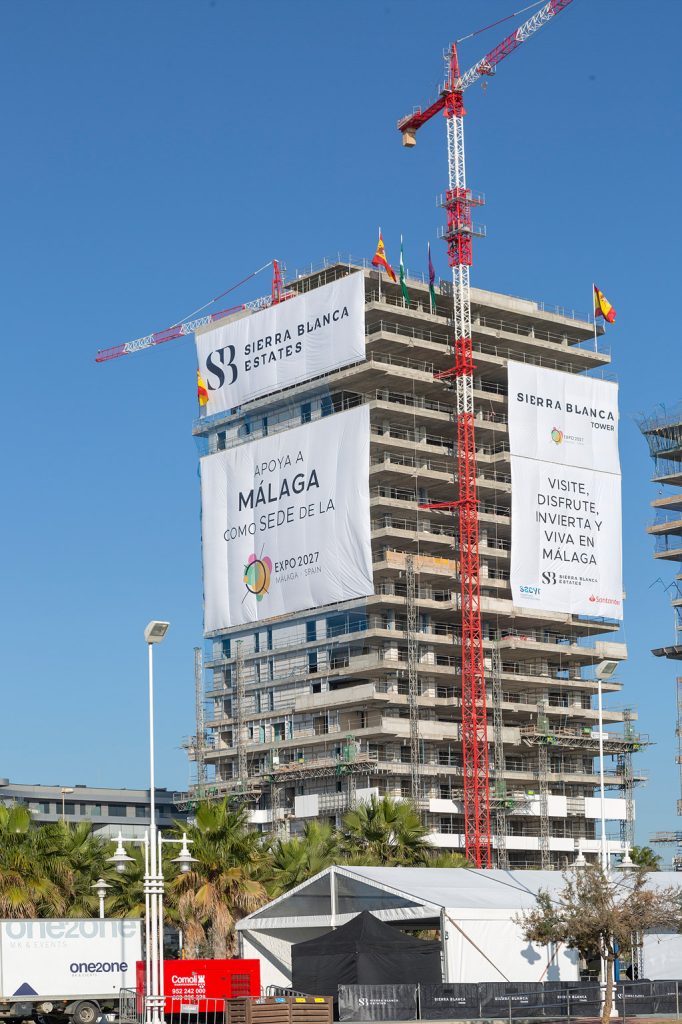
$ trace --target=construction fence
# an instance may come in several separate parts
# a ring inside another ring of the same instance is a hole
[[[458,983],[435,985],[358,985],[338,986],[338,1016],[340,1021],[364,1022],[372,1021],[433,1020],[507,1020],[536,1018],[566,1020],[599,1017],[601,1006],[600,985],[596,983],[556,982],[536,983]],[[614,988],[615,1012],[622,1021],[638,1016],[670,1015],[679,1017],[682,994],[682,981],[643,981],[619,983]]]

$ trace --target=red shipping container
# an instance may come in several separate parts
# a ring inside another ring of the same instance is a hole
[[[165,1011],[167,1015],[189,1012],[209,1013],[216,1009],[215,1000],[260,996],[260,961],[256,959],[227,959],[223,960],[164,960],[164,979]],[[136,974],[138,995],[144,995],[145,971],[145,961],[138,961]]]

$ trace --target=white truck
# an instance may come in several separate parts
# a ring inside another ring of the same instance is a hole
[[[99,919],[0,920],[0,1018],[36,1019],[49,1022],[69,1019],[75,1024],[94,1024],[103,1014],[116,1010],[120,988],[136,988],[136,962],[142,958],[141,941],[141,922],[136,919]]]

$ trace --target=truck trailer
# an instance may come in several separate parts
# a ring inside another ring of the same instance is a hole
[[[68,1018],[75,1024],[94,1024],[102,1014],[116,1010],[120,988],[135,988],[136,966],[142,955],[141,922],[137,919],[82,919],[0,920],[0,1018],[40,1018],[56,1022]]]

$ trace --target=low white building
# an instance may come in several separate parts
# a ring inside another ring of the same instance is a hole
[[[517,916],[534,906],[539,889],[557,892],[564,886],[564,875],[558,871],[519,870],[515,871],[433,868],[332,866],[244,919],[237,925],[243,957],[260,957],[262,985],[291,986],[291,947],[296,943],[322,935],[352,919],[363,910],[368,910],[381,920],[405,929],[438,928],[441,934],[443,982],[513,982],[578,981],[579,977],[578,954],[562,946],[538,946],[524,940]],[[643,952],[643,976],[653,980],[682,977],[682,935],[647,935]],[[682,883],[677,873],[660,872],[651,874],[651,884],[665,886]]]

